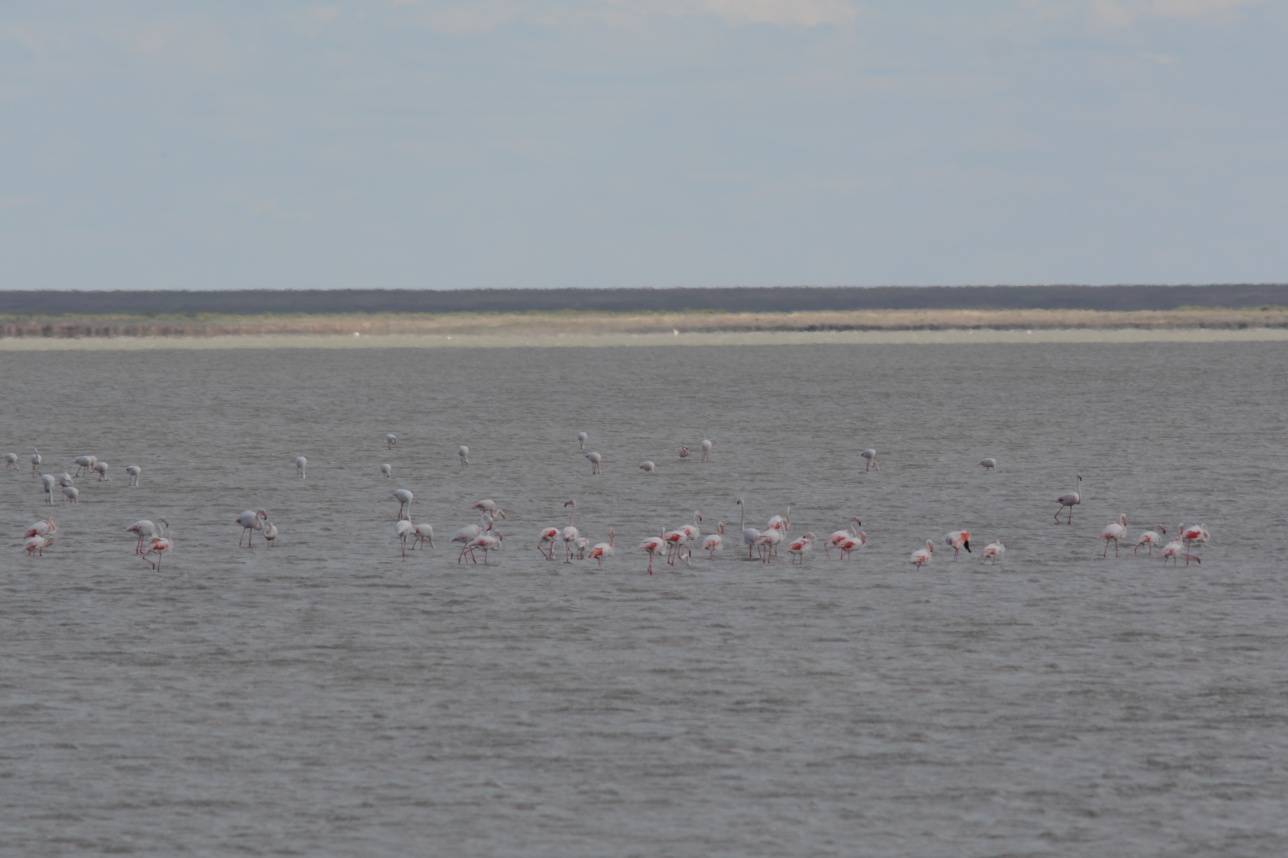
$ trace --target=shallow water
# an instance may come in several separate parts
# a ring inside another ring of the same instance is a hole
[[[470,854],[493,855],[997,854],[1268,855],[1288,850],[1284,499],[1288,346],[1278,343],[786,346],[734,348],[138,351],[4,354],[0,447],[20,453],[20,471],[0,476],[0,515],[13,538],[1,561],[0,842],[17,854]],[[872,543],[846,564],[816,553],[803,568],[739,560],[736,495],[758,525],[791,503],[795,532],[830,533],[858,513]],[[80,481],[82,504],[56,507],[60,539],[42,560],[23,560],[16,536],[46,509],[25,463],[34,443],[55,471],[87,451],[111,463],[111,482]],[[1171,568],[1142,556],[1101,559],[1100,528],[1125,511],[1133,540],[1145,525],[1203,521],[1214,534],[1199,566]],[[639,540],[697,511],[732,522],[723,556],[647,577]],[[563,499],[578,500],[578,524],[597,542],[616,526],[619,551],[606,565],[547,563],[533,548],[540,526],[564,523]],[[514,510],[492,568],[460,566],[447,540],[482,496]],[[1010,549],[998,567],[941,546],[929,568],[912,571],[908,553],[958,527]],[[169,519],[178,548],[158,574],[134,557],[126,524],[140,517]],[[439,546],[401,559],[393,533],[395,486],[415,490],[414,520],[434,523]],[[276,549],[238,550],[237,512],[264,507],[283,531]],[[1084,498],[1071,526],[1053,525],[1054,501],[1082,473]],[[585,428],[606,469],[594,478],[573,437]],[[712,463],[675,456],[706,436],[716,441]],[[882,471],[864,474],[858,449],[877,446]],[[122,468],[142,464],[142,486],[128,489]],[[293,458],[308,455],[308,480],[296,480]],[[458,444],[469,443],[473,465],[457,464]],[[987,454],[1000,459],[991,475],[975,465]]]

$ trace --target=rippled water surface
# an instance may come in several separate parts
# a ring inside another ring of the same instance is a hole
[[[1284,599],[1288,344],[846,345],[603,349],[269,350],[4,353],[0,448],[21,454],[18,472],[0,472],[0,514],[9,535],[0,560],[0,851],[11,854],[716,855],[1272,855],[1288,853],[1288,619]],[[790,505],[795,532],[831,533],[859,514],[872,542],[847,563],[816,554],[801,567],[741,560],[737,495],[756,525]],[[56,507],[60,537],[42,560],[22,557],[21,529],[46,511],[26,460],[35,444],[56,472],[89,451],[110,463],[110,482],[80,481],[82,504]],[[1100,529],[1124,511],[1133,539],[1146,525],[1203,522],[1214,535],[1198,566],[1171,568],[1143,556],[1101,557]],[[732,522],[722,556],[646,576],[641,539],[692,518]],[[546,562],[533,547],[541,526],[565,523],[564,499],[577,499],[579,527],[598,542],[615,526],[619,551],[606,564]],[[449,538],[483,496],[513,510],[494,566],[458,565]],[[140,517],[169,519],[177,548],[158,573],[133,556],[126,525]],[[434,524],[438,547],[399,558],[392,488],[415,491],[414,519]],[[237,549],[237,512],[264,507],[283,533],[276,548]],[[1083,474],[1083,499],[1070,526],[1052,524],[1055,502]],[[976,552],[954,561],[942,535],[960,527],[973,532]],[[593,477],[574,440],[583,428],[606,462]],[[930,566],[914,572],[907,557],[928,538],[942,544]],[[977,548],[1000,537],[1010,549],[999,566],[982,563]],[[716,443],[710,464],[675,455],[706,436]],[[878,447],[881,472],[864,473],[858,449]],[[143,465],[142,486],[128,489],[122,466]],[[295,455],[308,456],[308,480],[295,479]],[[469,443],[473,465],[458,465],[458,444]],[[984,455],[999,458],[995,474],[976,467]]]

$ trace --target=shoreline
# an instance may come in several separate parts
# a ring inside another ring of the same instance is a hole
[[[1288,343],[1288,328],[1217,329],[1213,328],[1049,328],[1045,329],[968,329],[849,331],[798,331],[639,333],[556,333],[543,335],[501,334],[395,334],[360,336],[336,334],[250,334],[210,336],[93,337],[79,338],[0,338],[0,353],[269,349],[391,349],[696,347],[806,345],[993,345],[1181,343]]]

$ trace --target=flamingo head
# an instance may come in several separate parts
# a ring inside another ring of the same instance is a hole
[[[258,519],[266,520],[269,518],[268,513],[263,509],[257,511],[256,515]]]
[[[564,502],[563,506],[566,508],[571,508],[576,509],[576,503],[574,499],[569,499]]]

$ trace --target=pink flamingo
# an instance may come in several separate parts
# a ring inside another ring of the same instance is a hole
[[[268,518],[268,514],[263,510],[245,510],[234,520],[243,528],[241,537],[239,539],[239,548],[243,539],[247,540],[246,547],[253,549],[253,535],[255,530],[262,530],[262,521]]]
[[[946,535],[944,540],[945,544],[953,548],[954,552],[954,559],[958,558],[961,548],[965,547],[966,552],[971,553],[970,540],[970,534],[967,530],[951,531]]]
[[[35,535],[27,538],[24,543],[24,550],[29,558],[36,557],[43,557],[43,551],[54,544],[54,537],[39,535]]]
[[[1186,567],[1190,564],[1191,560],[1197,564],[1201,564],[1201,558],[1197,555],[1186,551],[1181,539],[1176,539],[1167,543],[1159,553],[1165,565],[1169,559],[1175,563],[1179,559],[1184,559]]]
[[[726,523],[723,521],[718,521],[716,532],[706,535],[702,541],[702,549],[708,553],[709,559],[713,560],[716,554],[722,547]]]
[[[932,558],[934,549],[933,541],[927,540],[924,548],[916,550],[911,554],[910,561],[916,568],[920,568],[930,562]]]
[[[830,550],[834,547],[839,547],[841,542],[855,538],[860,531],[856,529],[862,526],[861,520],[856,516],[851,518],[848,526],[846,529],[835,531],[830,535],[824,545],[826,554],[830,557]]]
[[[484,555],[484,566],[491,565],[488,559],[489,552],[493,550],[499,550],[503,536],[499,531],[487,531],[480,534],[467,546],[472,560],[477,563],[474,557],[474,549],[482,550]]]
[[[414,529],[415,537],[415,547],[421,547],[427,543],[431,548],[435,547],[433,539],[433,527],[428,523],[422,523],[416,525]]]
[[[781,530],[771,528],[761,532],[760,536],[755,542],[763,564],[768,564],[775,555],[777,545],[781,543],[785,537]]]
[[[174,541],[165,533],[168,529],[168,522],[164,519],[158,519],[162,526],[162,534],[153,536],[150,540],[148,550],[142,556],[152,567],[154,571],[159,571],[162,559],[165,553],[174,549]],[[148,557],[153,554],[157,555],[157,559],[154,563]]]
[[[602,569],[603,560],[614,553],[615,543],[615,530],[610,527],[608,534],[608,541],[595,544],[590,550],[589,554],[590,558],[596,560],[598,567]]]
[[[1000,560],[1005,553],[1006,548],[1000,539],[985,546],[982,552],[982,558],[991,560],[994,563]]]
[[[789,554],[793,556],[793,562],[799,565],[803,565],[805,556],[811,548],[816,537],[813,532],[808,532],[790,541],[788,547]]]
[[[690,449],[686,446],[680,446],[678,453],[680,459],[688,458],[690,455]]]
[[[575,525],[575,519],[576,505],[575,500],[570,499],[564,503],[565,508],[569,508],[569,523],[561,532],[560,536],[565,545],[565,563],[570,563],[572,554],[572,544],[579,538],[580,534],[578,529]]]
[[[29,538],[35,536],[51,536],[58,531],[57,524],[54,518],[51,516],[43,520],[36,521],[25,530],[24,534],[24,538]]]
[[[834,545],[840,550],[840,560],[846,560],[854,550],[864,546],[868,543],[868,537],[866,533],[860,530],[851,536],[847,536]]]
[[[150,520],[138,520],[126,528],[126,531],[133,533],[137,536],[135,555],[142,556],[145,554],[144,547],[145,542],[157,534],[157,526]]]
[[[639,548],[648,553],[649,557],[647,571],[649,575],[653,575],[653,560],[657,553],[665,548],[666,542],[662,536],[650,537],[640,544]]]

